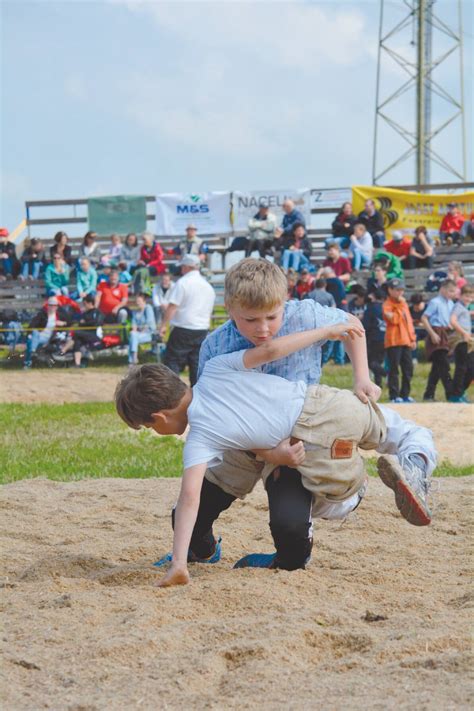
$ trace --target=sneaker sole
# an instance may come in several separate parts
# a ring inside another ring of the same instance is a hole
[[[403,517],[411,524],[417,526],[428,526],[431,522],[431,513],[416,496],[403,477],[403,473],[400,467],[384,457],[380,457],[377,464],[378,472],[382,481],[386,486],[394,491],[396,503],[398,509]]]

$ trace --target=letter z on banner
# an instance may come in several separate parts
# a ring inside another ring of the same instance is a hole
[[[231,233],[230,210],[230,192],[226,191],[187,194],[181,193],[158,194],[156,205],[156,234],[163,236],[180,236],[185,234],[186,226],[193,223],[201,234]]]

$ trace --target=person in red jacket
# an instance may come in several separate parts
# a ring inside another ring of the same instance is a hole
[[[143,244],[140,251],[140,258],[137,264],[137,268],[144,267],[148,267],[150,275],[154,276],[158,274],[162,274],[166,269],[165,265],[163,262],[164,254],[163,250],[159,244],[154,238],[154,235],[146,231],[143,235]]]
[[[393,231],[391,240],[385,243],[384,250],[398,257],[404,269],[408,268],[409,258],[411,246],[411,242],[405,238],[402,232],[398,231]]]
[[[460,212],[456,203],[448,203],[448,211],[442,221],[440,228],[440,238],[442,243],[450,245],[453,243],[459,244],[462,242],[461,231],[465,218]]]

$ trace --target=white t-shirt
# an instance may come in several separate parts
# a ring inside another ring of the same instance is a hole
[[[222,462],[224,450],[245,450],[273,448],[290,435],[303,407],[307,386],[303,381],[292,382],[280,377],[263,373],[258,369],[246,369],[243,363],[244,350],[211,358],[206,364],[199,380],[193,389],[193,398],[188,411],[190,430],[184,448],[184,469],[197,464],[208,463],[209,468]]]
[[[174,316],[170,321],[171,325],[192,330],[208,330],[210,326],[210,321],[214,305],[215,297],[215,292],[211,285],[202,277],[198,270],[193,270],[181,277],[172,288],[167,299],[168,304],[176,304],[178,308]]]

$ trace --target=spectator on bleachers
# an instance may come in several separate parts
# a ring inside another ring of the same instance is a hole
[[[99,266],[102,254],[102,251],[97,241],[97,234],[93,231],[88,231],[84,236],[83,241],[79,248],[78,257],[78,262],[83,257],[87,257],[92,265],[95,269]]]
[[[52,263],[48,264],[45,271],[44,277],[47,295],[50,296],[55,296],[61,294],[68,296],[69,292],[70,267],[64,260],[59,252],[56,252],[52,258]]]
[[[282,243],[286,240],[290,239],[295,225],[301,225],[306,229],[306,224],[304,216],[302,212],[296,209],[293,200],[288,199],[283,202],[282,207],[285,214],[283,217],[281,227],[276,229],[275,234],[277,238],[279,238]]]
[[[474,288],[466,283],[461,290],[460,300],[454,306],[451,315],[450,324],[453,330],[453,334],[450,340],[450,347],[454,352],[455,368],[452,393],[450,402],[469,402],[466,392],[474,377],[474,344],[471,329],[471,316],[468,309],[474,297]]]
[[[296,291],[296,286],[298,279],[298,274],[293,269],[289,269],[286,275],[288,290],[288,297],[287,295],[288,300],[295,299],[299,299]]]
[[[310,258],[312,250],[312,245],[310,241],[307,237],[304,225],[300,223],[296,223],[289,234],[285,232],[280,241],[282,254],[281,261],[281,266],[285,273],[291,268],[298,272],[303,268],[312,269]]]
[[[43,347],[47,345],[55,333],[55,328],[59,327],[66,326],[66,322],[59,319],[58,310],[59,303],[57,297],[51,296],[48,300],[46,309],[42,308],[35,314],[29,325],[32,330],[27,337],[24,364],[24,369],[29,369],[32,365],[32,357],[39,347]]]
[[[68,237],[66,233],[62,231],[58,231],[54,237],[54,245],[50,249],[50,260],[52,261],[57,253],[61,257],[68,267],[72,267],[73,263],[72,250],[68,243]]]
[[[362,321],[365,312],[366,306],[366,302],[367,294],[366,290],[362,285],[358,284],[354,284],[351,288],[349,293],[352,297],[348,302],[348,311],[354,316],[358,318]]]
[[[249,235],[246,256],[250,256],[253,251],[257,250],[261,258],[265,258],[265,256],[272,253],[272,247],[275,239],[277,226],[277,220],[275,215],[269,211],[269,207],[267,201],[261,200],[259,204],[259,210],[248,222]]]
[[[350,245],[350,236],[353,232],[354,226],[358,220],[353,211],[351,202],[344,202],[334,221],[332,223],[332,232],[333,238],[328,238],[326,246],[328,247],[330,243],[335,241],[343,249],[348,249]]]
[[[401,279],[395,278],[388,281],[388,296],[383,305],[383,316],[386,324],[385,347],[388,363],[388,375],[387,379],[390,401],[394,403],[410,403],[415,401],[410,397],[411,383],[413,372],[412,350],[416,349],[416,336],[408,305],[404,297],[404,285]],[[401,371],[401,388],[399,381],[399,367]]]
[[[464,276],[463,267],[461,262],[452,260],[448,263],[447,272],[447,278],[451,279],[455,282],[456,286],[456,299],[459,299],[461,292],[462,287],[466,285],[467,282]]]
[[[353,257],[353,267],[356,271],[363,267],[369,267],[372,262],[373,254],[373,243],[371,235],[367,230],[364,224],[357,222],[354,227],[353,233],[350,237],[350,246]]]
[[[138,364],[138,354],[139,344],[152,343],[152,338],[156,331],[156,323],[152,305],[147,303],[147,298],[145,294],[141,293],[136,296],[136,309],[132,311],[132,321],[131,330],[129,334],[129,347],[128,360],[129,364]]]
[[[90,295],[95,296],[97,288],[98,277],[96,269],[91,264],[90,260],[86,257],[82,257],[79,262],[80,266],[77,272],[77,291],[74,297],[79,301],[83,301],[86,295]]]
[[[347,304],[345,288],[343,282],[335,274],[334,270],[330,267],[325,267],[322,272],[321,278],[326,279],[326,291],[333,296],[335,303],[337,307],[347,311]],[[328,362],[332,358],[337,365],[344,365],[345,361],[345,349],[342,341],[329,341],[323,346],[322,357],[323,364]]]
[[[387,290],[386,283],[388,279],[387,274],[388,265],[381,262],[374,264],[373,271],[367,282],[367,289],[368,295],[373,293],[377,290],[381,289],[385,295],[387,295]]]
[[[432,364],[423,398],[424,401],[434,401],[437,383],[441,380],[444,388],[447,401],[452,395],[452,382],[450,370],[448,337],[451,329],[451,315],[453,310],[456,293],[456,285],[454,281],[447,279],[442,282],[438,295],[430,300],[421,319],[422,324],[428,334],[425,343],[425,352],[427,359]]]
[[[164,273],[158,282],[157,281],[153,287],[152,296],[152,302],[154,310],[155,319],[158,327],[161,325],[162,318],[167,305],[167,296],[168,298],[172,286],[171,277],[168,273]]]
[[[327,245],[327,258],[324,260],[322,268],[327,267],[331,267],[336,275],[345,284],[350,281],[352,268],[350,261],[347,257],[341,256],[340,247],[338,243],[334,242]],[[319,278],[321,272],[320,268],[315,278]]]
[[[118,265],[119,277],[119,283],[130,285],[133,279],[131,272],[128,269],[125,261],[120,261]]]
[[[104,316],[104,323],[117,323],[124,324],[128,317],[128,311],[127,307],[128,301],[128,287],[124,284],[119,284],[119,275],[118,270],[112,269],[109,276],[109,282],[100,282],[97,287],[95,305],[101,312]]]
[[[316,279],[314,285],[314,289],[307,294],[306,294],[305,298],[309,298],[318,303],[322,306],[335,307],[336,303],[332,294],[328,293],[326,288],[327,284],[326,279],[321,277]]]
[[[409,306],[410,312],[415,330],[417,346],[417,350],[413,352],[413,357],[414,363],[418,363],[418,343],[426,338],[426,332],[422,325],[421,320],[422,317],[426,308],[426,304],[422,293],[413,293],[410,298]]]
[[[383,316],[383,303],[386,297],[386,292],[380,288],[376,288],[369,294],[365,312],[362,321],[366,333],[368,365],[374,376],[375,383],[380,387],[382,386],[382,379],[386,375],[384,365],[385,352],[384,343],[386,328],[385,322]]]
[[[461,230],[461,234],[462,242],[465,240],[474,241],[474,211],[470,216],[470,220],[466,219],[463,224]]]
[[[30,244],[24,251],[21,258],[21,271],[20,280],[32,279],[35,280],[39,278],[44,267],[45,259],[45,254],[44,247],[40,239],[36,238],[32,238]]]
[[[193,224],[189,224],[186,228],[186,237],[171,251],[177,256],[181,258],[188,254],[193,254],[198,256],[201,262],[205,261],[205,257],[208,250],[208,246],[197,234],[197,227]]]
[[[102,255],[101,260],[101,266],[104,267],[117,268],[120,260],[122,249],[122,243],[121,238],[119,234],[113,233],[110,238],[110,244],[108,249],[106,253]]]
[[[140,248],[137,236],[135,233],[129,233],[126,237],[124,243],[121,248],[120,258],[120,262],[125,262],[127,271],[133,274],[134,269],[135,269],[140,258]]]
[[[431,239],[428,235],[427,229],[423,224],[415,229],[415,235],[412,241],[408,260],[407,269],[433,268],[433,261],[434,247]]]
[[[143,243],[140,252],[140,258],[137,264],[137,268],[147,268],[151,276],[163,273],[166,268],[163,259],[164,255],[163,250],[159,244],[155,239],[153,234],[149,232],[145,232],[143,235]]]
[[[0,228],[0,281],[17,277],[19,270],[19,262],[16,256],[16,252],[15,245],[9,241],[9,231],[5,228]]]
[[[374,248],[378,248],[383,247],[385,239],[383,216],[376,208],[375,203],[371,198],[365,201],[365,209],[359,213],[358,219],[357,221],[365,225],[367,231],[371,234]]]
[[[74,330],[71,336],[61,350],[60,356],[64,356],[67,352],[72,350],[74,355],[74,362],[76,367],[80,367],[83,355],[86,350],[91,350],[100,345],[102,337],[102,325],[104,321],[104,315],[95,307],[95,297],[91,294],[87,294],[83,300],[83,311],[77,325],[83,330]],[[59,361],[63,358],[55,358]]]
[[[387,252],[383,250],[379,250],[374,257],[374,267],[380,264],[386,268],[388,279],[396,278],[403,279],[403,270],[399,258],[395,255]]]
[[[450,245],[454,243],[459,245],[462,241],[461,231],[465,218],[461,213],[456,203],[450,203],[447,205],[448,211],[441,222],[439,235],[442,244]]]
[[[296,292],[298,300],[302,300],[308,292],[309,293],[314,287],[315,279],[313,274],[311,274],[308,268],[304,267],[300,270],[300,276],[296,284]]]
[[[402,232],[395,230],[392,234],[392,239],[384,244],[384,250],[398,257],[404,269],[409,268],[409,259],[411,247],[411,241],[405,237]]]

